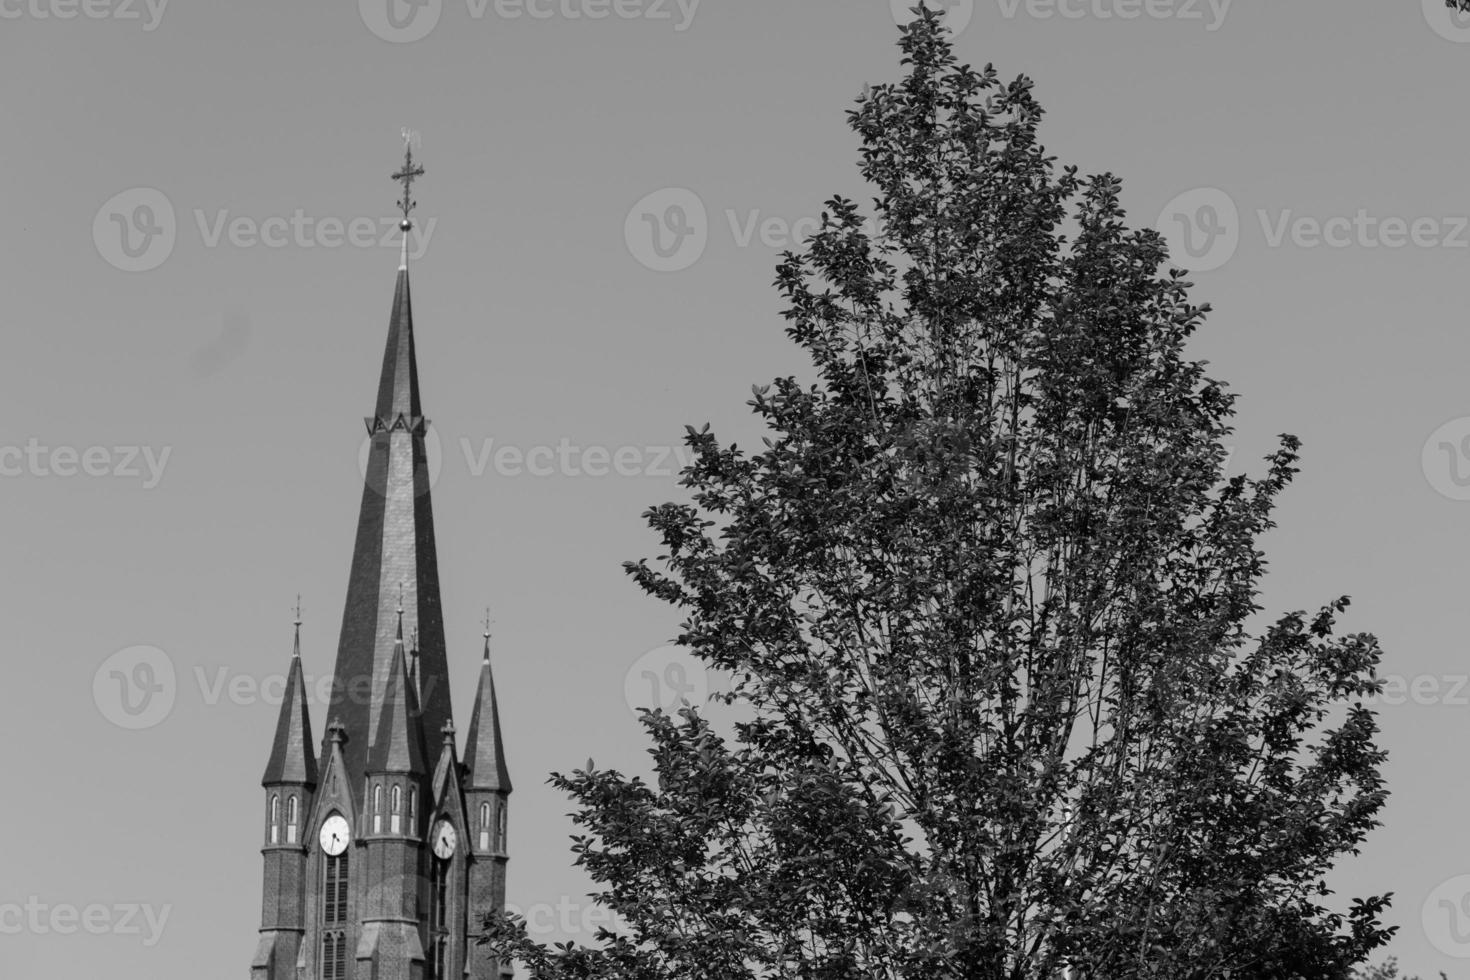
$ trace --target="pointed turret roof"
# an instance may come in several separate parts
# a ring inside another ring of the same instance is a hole
[[[298,615],[295,625],[294,647],[271,754],[262,781],[264,785],[291,783],[315,786],[317,781],[317,767],[300,655],[300,620]]]
[[[407,673],[400,612],[396,642],[389,670],[385,697],[380,710],[377,729],[369,752],[365,771],[370,773],[395,772],[428,774],[423,745],[422,722],[417,698]]]
[[[465,751],[466,788],[477,790],[493,790],[509,793],[512,788],[505,757],[495,687],[490,659],[490,633],[485,632],[482,668]]]
[[[346,728],[345,763],[355,778],[361,775],[388,701],[388,689],[395,646],[395,594],[401,584],[410,622],[418,632],[416,677],[425,731],[438,731],[452,716],[432,510],[425,420],[420,400],[407,262],[398,273],[373,417],[365,419],[370,440],[357,531],[332,688],[333,715]],[[405,244],[412,224],[405,215]]]

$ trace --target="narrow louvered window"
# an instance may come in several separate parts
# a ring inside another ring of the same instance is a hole
[[[348,855],[346,851],[340,855],[327,858],[322,893],[322,919],[324,927],[322,945],[321,980],[347,980],[347,943],[346,932],[342,927],[347,924],[349,887],[348,864]]]

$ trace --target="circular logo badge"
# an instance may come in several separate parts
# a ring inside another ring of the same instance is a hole
[[[169,257],[175,245],[177,230],[174,209],[167,196],[157,189],[140,187],[119,192],[103,204],[95,214],[92,228],[94,243],[100,255],[114,267],[127,272],[143,272],[157,268]]]
[[[917,18],[914,9],[921,6],[942,14],[941,22],[956,37],[969,26],[974,14],[975,8],[974,0],[889,0],[894,21],[901,26],[906,26]]]
[[[412,476],[415,497],[421,495],[436,485],[442,469],[442,445],[436,431],[426,420],[422,454],[414,452],[416,474],[410,474],[407,469],[407,456],[388,451],[395,441],[409,441],[413,437],[407,430],[391,431],[376,438],[371,435],[365,436],[360,446],[358,456],[358,469],[366,484],[373,487],[379,495],[383,495],[388,485],[408,480]],[[393,420],[384,420],[391,426]]]
[[[698,195],[686,188],[665,188],[644,196],[630,210],[625,220],[624,234],[627,250],[643,266],[656,272],[672,272],[687,269],[700,259],[708,243],[709,228],[705,206]]]
[[[442,12],[442,0],[359,0],[359,12],[364,23],[373,34],[383,40],[395,43],[410,43],[421,39],[428,35],[437,24]]]
[[[93,680],[93,698],[98,709],[109,722],[127,730],[140,730],[154,727],[168,717],[174,705],[177,694],[176,672],[172,661],[162,650],[151,646],[141,645],[120,650],[104,660],[95,673]]]
[[[1424,475],[1432,488],[1446,498],[1459,501],[1470,500],[1470,417],[1459,417],[1446,422],[1431,433],[1421,449],[1421,464]]]
[[[1470,958],[1470,875],[1459,875],[1443,882],[1430,892],[1421,909],[1421,923],[1426,937],[1437,950],[1445,955],[1457,958]]]
[[[1470,12],[1448,6],[1444,0],[1421,0],[1425,18],[1432,29],[1441,37],[1456,43],[1470,43]]]
[[[672,714],[685,704],[698,707],[705,703],[710,692],[709,675],[703,663],[686,648],[678,645],[666,645],[649,651],[636,660],[625,675],[625,700],[630,710],[637,714],[643,709],[659,709]]]
[[[1167,241],[1172,261],[1181,268],[1197,272],[1211,271],[1225,265],[1234,255],[1239,245],[1241,232],[1238,210],[1232,198],[1223,190],[1205,187],[1187,191],[1175,197],[1162,209],[1155,228]]]

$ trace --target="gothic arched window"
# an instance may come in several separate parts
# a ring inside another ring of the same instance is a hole
[[[382,787],[380,783],[374,787],[373,796],[373,829],[374,833],[381,833],[382,829]]]
[[[395,785],[391,789],[391,832],[396,834],[401,832],[401,808],[402,802],[401,795],[401,787]]]
[[[480,811],[479,834],[479,848],[483,851],[488,851],[490,847],[491,824],[490,803],[481,803]]]
[[[298,823],[297,796],[293,794],[288,798],[286,810],[286,817],[287,831],[286,838],[288,844],[296,844],[298,839]]]
[[[409,791],[408,810],[408,829],[410,834],[416,834],[417,806],[417,791],[416,787],[410,787]]]
[[[270,843],[274,844],[279,842],[279,821],[280,799],[278,794],[273,794],[270,801],[269,812],[269,839]]]
[[[501,800],[497,808],[497,817],[495,837],[495,849],[498,853],[502,853],[506,850],[507,842],[507,808],[504,800]]]

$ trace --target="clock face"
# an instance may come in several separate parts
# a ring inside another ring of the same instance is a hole
[[[457,845],[457,835],[455,829],[449,822],[441,820],[435,825],[432,836],[432,843],[433,853],[441,859],[448,860],[455,852]]]
[[[346,850],[351,838],[350,828],[347,821],[339,814],[333,814],[323,823],[319,837],[321,848],[328,856],[338,856]]]

